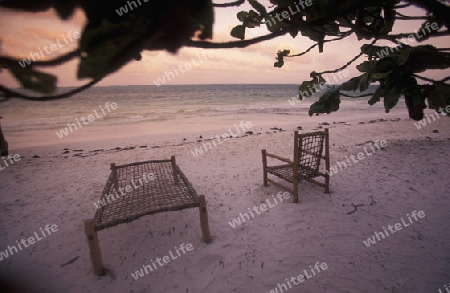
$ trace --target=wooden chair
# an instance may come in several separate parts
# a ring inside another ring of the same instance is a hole
[[[273,154],[267,153],[265,149],[262,152],[264,186],[267,187],[269,182],[291,193],[294,198],[294,203],[298,203],[298,184],[303,180],[310,182],[325,188],[325,193],[329,193],[329,171],[330,167],[329,144],[329,132],[327,128],[323,131],[318,131],[299,135],[298,131],[294,131],[294,156],[293,161]],[[287,187],[273,180],[268,178],[268,173],[285,180],[293,184],[293,188]],[[281,165],[267,166],[267,157],[273,158],[286,163]],[[325,161],[325,172],[320,171],[320,167],[322,159]],[[315,180],[315,178],[321,176],[325,178],[324,183]]]

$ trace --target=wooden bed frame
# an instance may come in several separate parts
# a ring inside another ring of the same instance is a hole
[[[85,220],[85,232],[89,246],[91,261],[96,275],[104,275],[105,271],[103,267],[102,258],[97,232],[123,223],[131,222],[143,216],[163,212],[180,210],[197,207],[199,208],[201,229],[204,242],[208,243],[212,241],[210,234],[206,200],[203,195],[198,195],[175,161],[175,155],[169,160],[154,160],[118,166],[111,164],[111,172],[101,196],[100,200],[106,203],[97,209],[94,218]],[[152,178],[147,178],[150,173]],[[139,182],[139,186],[135,183]]]

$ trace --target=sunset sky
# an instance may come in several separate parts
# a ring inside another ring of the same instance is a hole
[[[302,52],[313,43],[307,38],[300,36],[294,39],[288,35],[242,49],[214,49],[214,55],[201,64],[195,65],[189,60],[198,58],[198,54],[205,54],[204,49],[183,48],[175,55],[166,52],[144,51],[142,61],[133,62],[127,65],[118,72],[105,78],[99,85],[153,85],[155,79],[164,75],[165,71],[173,71],[174,67],[190,62],[193,68],[171,80],[166,84],[212,84],[245,83],[285,83],[298,84],[302,81],[308,79],[311,71],[320,71],[328,69],[334,69],[344,64],[359,52],[361,45],[369,41],[359,42],[353,36],[343,41],[325,44],[324,53],[319,54],[317,49],[299,58],[287,58],[284,68],[273,68],[277,50],[282,49],[290,49],[292,53]],[[77,11],[69,21],[60,21],[52,11],[36,14],[18,12],[0,9],[0,39],[2,43],[0,49],[1,54],[12,56],[22,59],[32,53],[38,53],[42,48],[63,40],[69,33],[81,32],[85,19],[82,11]],[[238,8],[216,8],[216,20],[214,26],[214,42],[220,42],[233,40],[229,33],[234,25],[240,24],[236,17],[236,13],[242,10],[248,10],[248,6],[242,6]],[[58,86],[73,86],[85,83],[89,80],[76,81],[76,68],[78,60],[49,71],[58,73],[59,79]],[[77,41],[69,42],[68,45],[44,56],[50,59],[74,49]],[[0,75],[1,83],[11,87],[18,86],[11,76],[3,71]],[[246,38],[267,34],[268,30],[264,27],[248,30]],[[414,26],[409,21],[408,25],[397,25],[396,32],[411,32],[419,27],[419,23]],[[404,12],[410,15],[423,15],[419,9],[410,9]],[[444,77],[443,71],[428,73],[430,77]],[[358,75],[358,71],[353,66],[349,67],[350,77]],[[435,43],[443,47],[445,39],[441,38]],[[120,7],[110,7],[115,10]]]

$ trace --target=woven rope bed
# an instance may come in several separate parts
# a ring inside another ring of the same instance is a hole
[[[163,212],[180,210],[198,207],[200,211],[200,220],[203,239],[207,243],[211,242],[205,196],[199,196],[179,167],[173,155],[170,160],[154,160],[134,163],[118,166],[111,164],[111,172],[101,195],[99,206],[93,219],[85,220],[85,232],[88,240],[94,272],[98,275],[104,274],[101,254],[97,232],[123,223],[131,222],[143,216]]]

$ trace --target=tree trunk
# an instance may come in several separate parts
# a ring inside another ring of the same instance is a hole
[[[8,149],[8,143],[5,138],[0,124],[0,154],[1,156],[5,156],[9,154]]]

